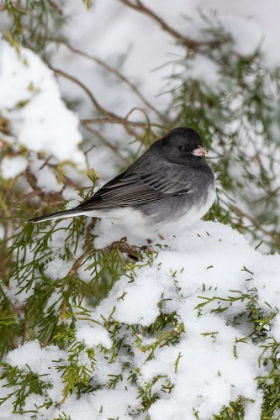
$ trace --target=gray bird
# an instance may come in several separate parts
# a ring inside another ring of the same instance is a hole
[[[144,238],[150,238],[157,235],[162,238],[175,235],[185,227],[192,224],[205,215],[215,200],[215,181],[213,172],[205,159],[207,152],[203,147],[202,141],[198,133],[191,128],[182,127],[174,129],[161,139],[152,144],[150,148],[125,171],[108,182],[89,199],[72,209],[54,213],[44,216],[34,218],[28,221],[35,223],[49,220],[83,215],[100,218],[108,218],[112,223],[126,225],[134,235]]]

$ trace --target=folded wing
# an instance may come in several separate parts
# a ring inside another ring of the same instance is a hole
[[[81,204],[77,208],[84,210],[107,208],[118,206],[140,205],[145,203],[170,197],[189,193],[191,189],[186,180],[185,170],[182,167],[182,171],[165,171],[163,174],[160,170],[160,175],[156,172],[151,172],[147,174],[141,173],[128,173],[127,171],[119,175],[102,187],[92,198]]]

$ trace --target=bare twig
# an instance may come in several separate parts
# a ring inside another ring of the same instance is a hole
[[[140,253],[144,251],[148,251],[148,246],[141,246],[143,247],[133,246],[129,245],[127,241],[127,237],[123,237],[118,241],[113,242],[111,245],[106,248],[108,251],[117,250],[128,255],[131,258],[136,261],[140,260],[139,259]]]
[[[108,111],[100,105],[90,90],[79,80],[75,77],[59,69],[57,69],[53,67],[49,64],[49,68],[54,72],[70,80],[74,83],[81,87],[88,96],[96,109],[102,115],[106,118],[111,118],[112,120],[119,121],[123,121],[123,125],[125,129],[128,133],[129,134],[137,138],[139,138],[139,137],[138,133],[134,130],[133,130],[132,126],[128,120],[124,119],[117,115],[109,111]],[[144,128],[145,126],[146,125],[141,126]]]
[[[167,120],[167,117],[158,110],[150,103],[147,100],[142,94],[134,83],[133,83],[126,77],[120,72],[106,63],[102,60],[98,58],[73,47],[69,42],[68,42],[63,41],[64,45],[73,52],[94,61],[101,66],[116,76],[129,86],[134,93],[139,97],[146,106],[155,112],[158,116],[159,117],[165,121]]]
[[[80,55],[94,61],[101,66],[116,76],[129,86],[134,93],[142,100],[144,104],[157,114],[159,118],[161,118],[168,125],[168,120],[167,116],[163,114],[152,105],[142,94],[134,83],[133,83],[119,71],[95,56],[91,55],[72,46],[65,38],[61,37],[56,37],[49,35],[46,38],[50,41],[58,44],[62,44],[66,46],[72,52]],[[50,66],[48,62],[46,64],[54,71],[58,73],[58,69],[55,69]],[[27,30],[29,30],[29,26],[22,24],[22,27]],[[41,39],[40,34],[35,34],[37,38]],[[51,0],[48,0],[53,7],[56,5],[51,3]],[[33,15],[34,19],[38,19],[36,15]],[[74,77],[71,76],[71,79],[74,83]],[[46,30],[48,28],[42,23]],[[32,49],[32,45],[29,44],[30,49]],[[59,73],[63,76],[62,72]],[[79,84],[83,89],[83,87]],[[88,92],[85,93],[89,94]]]
[[[86,126],[85,125],[85,129],[93,134],[98,137],[101,142],[107,147],[113,151],[116,155],[117,156],[127,165],[130,163],[128,159],[126,157],[122,156],[117,147],[114,146],[103,137],[100,133],[100,132],[90,127]]]
[[[63,11],[62,10],[58,5],[57,3],[52,0],[47,0],[47,1],[50,5],[51,7],[55,8],[59,15],[63,15]]]
[[[150,17],[158,23],[164,31],[168,33],[172,36],[178,40],[190,49],[195,49],[200,46],[205,45],[213,45],[217,44],[217,40],[200,41],[196,41],[188,37],[186,37],[173,28],[168,24],[159,16],[156,13],[146,6],[139,0],[135,0],[135,4],[130,0],[119,0],[124,4],[129,7]]]
[[[108,117],[119,119],[120,117],[108,111],[100,105],[90,90],[79,80],[76,77],[72,76],[65,72],[59,69],[57,69],[53,67],[49,64],[49,68],[55,73],[60,75],[70,80],[75,83],[82,88],[87,95],[90,99],[94,106],[101,115]]]
[[[97,123],[103,124],[105,123],[116,124],[120,124],[125,125],[123,124],[128,124],[132,126],[146,128],[147,126],[148,125],[144,122],[138,122],[130,121],[126,119],[118,118],[113,118],[103,117],[105,118],[85,119],[81,119],[80,122],[81,125],[85,125]]]

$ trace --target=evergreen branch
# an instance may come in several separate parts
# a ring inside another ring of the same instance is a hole
[[[40,375],[33,372],[27,364],[26,366],[26,370],[20,369],[16,366],[12,366],[7,363],[0,362],[3,372],[0,377],[0,380],[6,379],[8,383],[2,387],[7,388],[11,388],[16,386],[16,389],[5,397],[0,397],[0,406],[13,396],[16,399],[12,402],[14,409],[13,413],[23,414],[24,412],[23,408],[24,408],[26,398],[33,393],[38,395],[42,395],[44,390],[51,387],[49,380],[48,374],[42,374]],[[40,378],[46,378],[47,381],[43,380]]]
[[[246,213],[236,206],[230,205],[229,208],[234,211],[234,213],[241,217],[241,218],[245,218],[249,220],[255,227],[266,235],[271,237],[275,243],[277,247],[279,247],[280,249],[280,234],[266,229],[257,222],[256,219]]]

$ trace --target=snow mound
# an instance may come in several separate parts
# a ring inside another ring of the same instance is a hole
[[[188,420],[196,417],[202,420],[207,420],[231,402],[243,396],[245,407],[245,420],[259,420],[264,393],[258,386],[257,377],[267,377],[272,367],[270,363],[263,363],[263,358],[273,358],[273,346],[279,338],[280,317],[278,309],[280,290],[279,281],[280,255],[263,255],[249,245],[244,236],[228,226],[212,222],[199,222],[168,243],[164,242],[154,246],[154,253],[148,254],[135,265],[128,265],[127,271],[114,286],[109,295],[91,314],[89,321],[81,320],[77,324],[75,349],[77,363],[88,371],[89,381],[95,391],[82,393],[78,398],[73,394],[64,400],[61,406],[42,407],[42,395],[30,395],[26,401],[26,409],[38,411],[39,418],[49,419],[67,415],[76,420],[119,418],[130,418],[158,420]],[[44,390],[46,399],[52,398],[53,403],[62,401],[61,380],[53,369],[54,361],[64,356],[60,349],[51,346],[49,351],[35,344],[27,343],[20,348],[12,351],[7,356],[7,362],[24,368],[25,362],[33,372],[47,373],[41,379],[53,385]],[[66,363],[73,363],[73,351],[69,350]],[[1,393],[12,392],[3,388]],[[58,390],[55,400],[53,389]],[[28,419],[24,413],[22,419]]]

